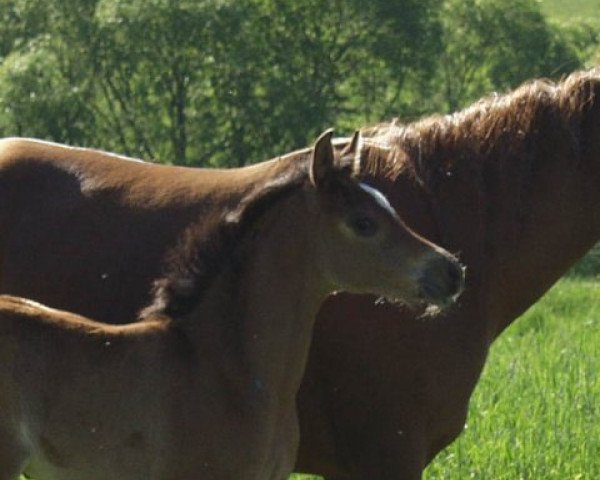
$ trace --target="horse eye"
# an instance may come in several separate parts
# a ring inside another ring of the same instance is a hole
[[[378,227],[374,220],[368,217],[358,217],[350,220],[349,223],[351,227],[357,235],[364,237],[369,237],[375,235],[378,229]]]

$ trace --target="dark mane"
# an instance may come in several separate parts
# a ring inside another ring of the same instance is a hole
[[[368,156],[366,173],[394,178],[402,172],[408,170],[418,182],[433,189],[438,181],[451,174],[457,168],[470,170],[480,177],[485,163],[495,163],[498,168],[504,167],[510,158],[519,157],[526,161],[521,167],[525,172],[536,166],[526,164],[527,160],[536,158],[536,152],[542,143],[540,137],[550,131],[567,138],[574,157],[579,159],[581,152],[581,131],[586,113],[592,108],[600,108],[600,70],[593,70],[574,73],[562,81],[535,80],[525,84],[513,91],[504,95],[494,94],[477,102],[465,109],[450,115],[429,117],[407,125],[399,125],[394,122],[363,129],[367,145],[372,151]]]
[[[255,185],[234,210],[216,211],[189,226],[175,248],[167,255],[165,273],[163,277],[154,283],[154,302],[140,313],[140,318],[162,315],[176,318],[189,313],[200,300],[224,265],[231,261],[237,246],[260,216],[282,198],[302,185],[308,177],[308,155],[300,155],[304,158],[282,157],[276,166],[275,172],[259,184]]]
[[[469,262],[481,262],[482,258],[500,254],[495,249],[497,237],[502,236],[507,244],[518,241],[527,225],[531,224],[533,185],[543,185],[537,180],[549,172],[560,172],[562,184],[569,185],[582,176],[580,170],[589,167],[585,161],[596,159],[587,151],[593,123],[600,120],[600,69],[573,73],[560,82],[534,80],[504,95],[491,95],[456,113],[443,116],[437,115],[404,125],[393,122],[363,129],[364,146],[361,172],[381,182],[382,189],[415,188],[429,213],[428,229],[420,232],[449,249],[460,248],[471,256]],[[465,235],[457,229],[461,216],[472,218],[473,234]],[[581,186],[580,193],[588,196],[597,188],[590,176],[590,185]],[[450,211],[443,207],[449,200],[457,206]]]

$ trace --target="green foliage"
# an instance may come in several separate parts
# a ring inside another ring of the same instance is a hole
[[[82,38],[82,42],[96,51],[90,57],[90,68],[94,73],[98,99],[97,107],[107,133],[113,135],[116,149],[146,157],[186,163],[191,135],[202,123],[194,116],[191,88],[204,68],[206,61],[203,49],[206,39],[204,32],[208,19],[205,5],[201,3],[154,0],[147,2],[132,0],[118,2],[103,0],[98,3],[93,21],[94,33],[92,39]]]
[[[579,58],[583,59],[585,66],[589,68],[600,65],[600,16],[589,19],[582,20],[575,23],[571,21],[565,22],[558,22],[557,24],[562,31],[568,43],[576,52]]]
[[[334,124],[342,134],[368,123],[375,123],[398,115],[406,119],[426,113],[455,110],[489,91],[510,89],[527,78],[557,75],[576,68],[595,54],[596,31],[582,26],[549,24],[534,0],[377,0],[367,3],[356,0],[200,0],[0,0],[0,135],[28,135],[108,149],[160,161],[194,165],[242,165],[307,145],[321,130]]]
[[[548,16],[554,20],[571,21],[575,20],[577,22],[593,19],[600,21],[600,0],[570,0],[567,2],[563,0],[540,0],[541,7]]]
[[[30,40],[34,38],[46,29],[48,17],[48,11],[47,6],[43,0],[0,0],[0,61],[12,52],[21,48]]]
[[[493,90],[506,90],[528,79],[541,76],[558,76],[581,66],[580,60],[559,29],[548,24],[537,3],[527,0],[446,0],[441,16],[442,27],[445,48],[440,59],[440,74],[444,88],[442,92],[445,110],[452,111]]]
[[[4,113],[0,118],[0,128],[10,129],[19,135],[48,138],[54,140],[72,143],[85,143],[85,132],[93,122],[93,118],[88,114],[81,89],[81,84],[69,82],[68,73],[62,70],[62,65],[48,38],[38,38],[17,54],[9,54],[0,67],[0,110]]]

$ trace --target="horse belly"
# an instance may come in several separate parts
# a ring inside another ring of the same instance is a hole
[[[33,478],[43,480],[53,479],[60,480],[109,480],[117,478],[125,480],[150,480],[163,478],[165,461],[171,453],[165,440],[167,429],[164,409],[158,399],[152,397],[153,390],[142,388],[143,379],[132,378],[128,383],[118,375],[119,365],[108,366],[107,370],[118,373],[110,378],[91,373],[85,376],[90,380],[89,385],[71,381],[55,391],[46,390],[46,394],[52,397],[52,403],[45,402],[43,406],[44,413],[32,427],[32,454],[25,472]],[[73,375],[66,371],[55,375],[57,383]],[[156,397],[161,398],[160,392],[156,392]],[[142,369],[135,365],[137,371]]]
[[[80,457],[72,455],[67,458],[58,457],[58,452],[43,449],[53,448],[45,445],[42,450],[32,457],[28,465],[23,472],[27,476],[35,479],[48,480],[112,480],[116,479],[127,480],[160,480],[160,466],[156,465],[156,457],[149,456],[138,459],[132,459],[126,464],[122,464],[117,467],[106,459],[107,452],[98,451],[98,457]]]

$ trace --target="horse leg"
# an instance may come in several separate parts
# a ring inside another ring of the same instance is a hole
[[[21,453],[23,452],[13,452],[3,449],[0,453],[0,480],[18,480],[25,467],[26,456]]]
[[[17,480],[24,469],[29,455],[27,449],[14,440],[15,436],[13,435],[6,435],[0,428],[0,480]]]
[[[365,434],[366,440],[362,439],[352,444],[346,444],[345,463],[348,473],[338,476],[325,477],[329,480],[421,480],[425,464],[422,454],[423,449],[417,447],[421,444],[418,437],[408,435],[396,432],[390,432],[385,429],[381,429]]]

